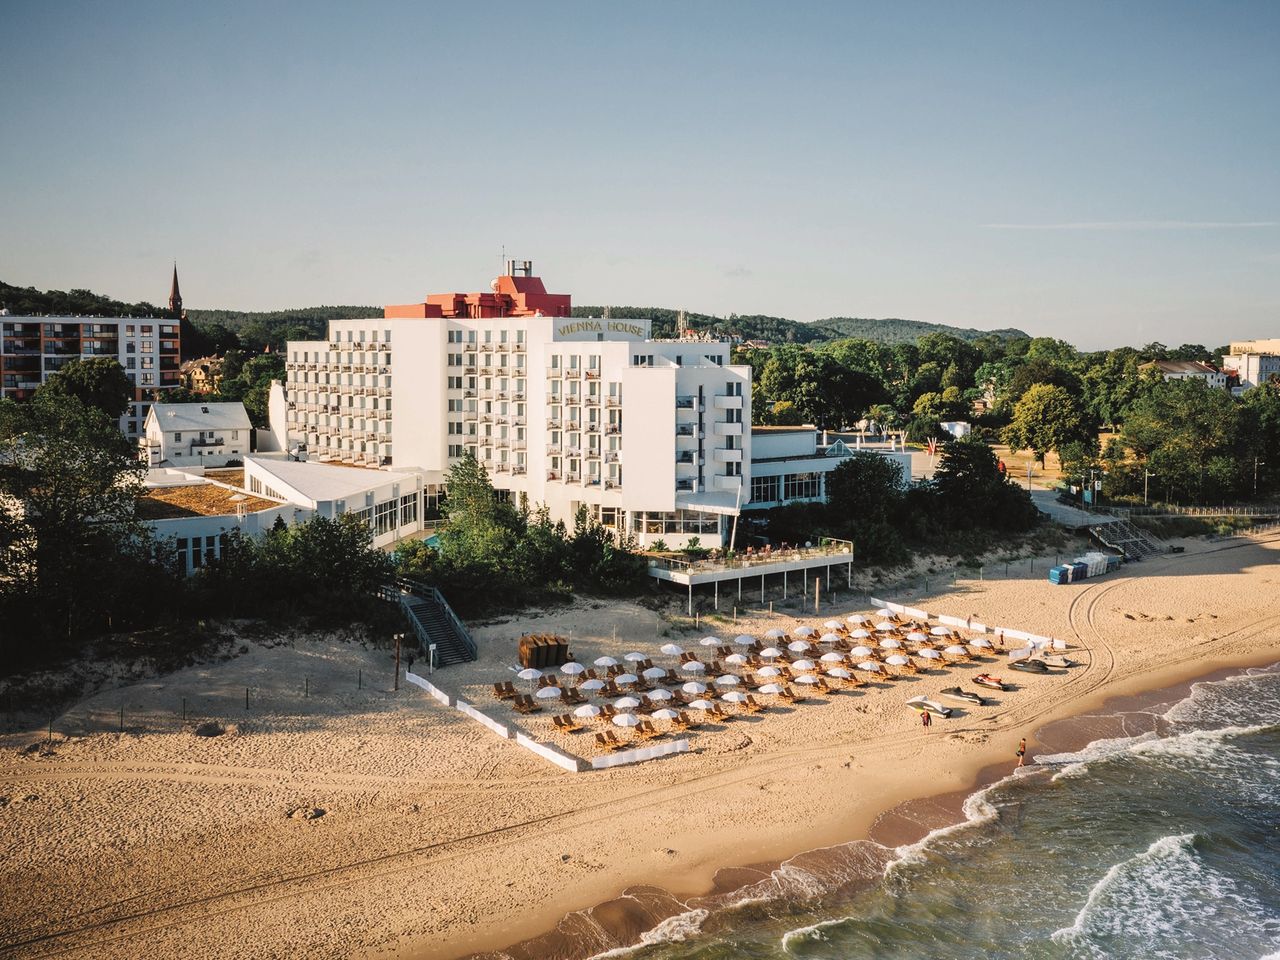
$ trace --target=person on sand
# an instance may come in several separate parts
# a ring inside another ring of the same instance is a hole
[[[926,710],[922,710],[921,713],[922,723],[922,727],[927,730],[931,725],[932,721],[930,712]]]
[[[1022,768],[1025,764],[1026,744],[1026,739],[1022,737],[1017,752],[1018,761],[1017,766]]]

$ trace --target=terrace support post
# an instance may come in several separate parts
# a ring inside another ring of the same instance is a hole
[[[850,560],[847,565],[847,586],[850,590],[852,587],[852,563]]]
[[[819,611],[820,601],[821,579],[820,577],[815,577],[815,585],[814,605],[815,616]]]
[[[719,581],[717,580],[713,582],[714,592],[714,608],[718,613],[718,587]]]
[[[761,601],[762,607],[765,602],[765,576],[762,572],[761,577]]]
[[[782,599],[785,603],[787,596],[787,583],[788,575],[786,570],[784,569],[783,573],[784,577],[783,592]]]
[[[690,581],[688,588],[688,612],[689,616],[693,616],[692,591],[692,582]]]
[[[829,563],[826,567],[826,587],[829,593],[831,588],[830,582],[831,578],[831,567]]]
[[[738,600],[740,601],[742,597],[742,586],[743,578],[740,576],[737,581],[738,589]]]

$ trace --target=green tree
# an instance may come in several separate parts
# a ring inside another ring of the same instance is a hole
[[[497,568],[513,547],[517,517],[510,505],[498,501],[487,472],[469,451],[451,467],[446,480],[447,495],[442,509],[449,522],[438,534],[442,558],[454,565],[482,568]]]
[[[1131,407],[1122,432],[1123,441],[1143,464],[1159,478],[1156,482],[1168,496],[1200,502],[1233,498],[1244,492],[1244,464],[1237,448],[1241,425],[1241,410],[1226,391],[1211,388],[1198,378],[1165,382],[1157,380]]]
[[[854,541],[858,557],[865,562],[881,562],[899,557],[903,548],[896,524],[900,511],[905,483],[901,463],[895,459],[868,452],[859,452],[841,463],[828,477],[827,486],[829,511],[833,521],[844,528],[840,531]]]
[[[1080,400],[1059,386],[1041,383],[1031,387],[1015,406],[1010,424],[1003,432],[1002,438],[1013,450],[1032,449],[1043,465],[1048,451],[1059,451],[1066,445],[1074,442],[1089,443],[1094,436],[1085,416]]]
[[[944,444],[933,481],[941,517],[947,526],[954,529],[986,528],[1004,531],[1028,530],[1036,521],[1037,512],[1027,492],[999,472],[996,456],[988,444],[971,436]]]
[[[83,404],[100,410],[112,419],[117,419],[125,413],[134,397],[134,387],[118,360],[106,357],[94,357],[87,360],[73,359],[60,370],[52,375],[36,392],[63,394],[76,398]]]

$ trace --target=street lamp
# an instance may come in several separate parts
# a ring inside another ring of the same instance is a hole
[[[1153,476],[1153,473],[1144,467],[1144,506],[1148,505],[1148,490],[1149,478]]]
[[[1253,495],[1254,499],[1257,499],[1258,487],[1258,469],[1260,464],[1265,465],[1257,456],[1254,459]]]

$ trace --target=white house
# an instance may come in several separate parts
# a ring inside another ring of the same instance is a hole
[[[152,404],[144,422],[144,438],[139,442],[148,466],[224,466],[231,460],[242,460],[251,450],[252,426],[242,402],[200,403],[156,403]]]
[[[1222,389],[1227,386],[1227,374],[1211,365],[1200,361],[1155,360],[1139,366],[1139,371],[1157,370],[1165,381],[1192,379],[1201,379],[1211,388]]]

